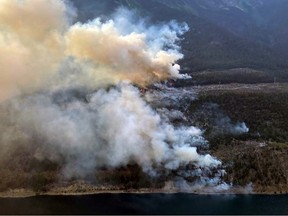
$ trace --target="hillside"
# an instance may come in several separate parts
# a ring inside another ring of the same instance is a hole
[[[158,89],[152,88],[148,91],[158,94],[163,98],[159,101],[151,102],[155,110],[170,110],[173,124],[178,125],[192,124],[205,131],[204,136],[209,142],[209,146],[198,146],[198,152],[210,153],[223,161],[227,174],[223,175],[224,181],[235,186],[225,192],[247,193],[246,189],[247,185],[251,188],[249,193],[261,193],[276,194],[288,192],[288,166],[287,161],[288,139],[286,130],[287,126],[288,85],[284,84],[241,84],[211,85],[183,88],[170,88],[164,89],[165,93],[162,97]],[[14,160],[1,159],[0,170],[2,174],[0,178],[0,191],[3,196],[16,196],[27,191],[17,191],[21,188],[28,189],[34,193],[61,194],[84,194],[115,191],[120,192],[170,192],[185,191],[197,193],[222,193],[212,188],[183,188],[178,178],[182,176],[181,171],[175,170],[171,172],[158,170],[158,177],[149,176],[136,163],[114,169],[105,168],[99,169],[84,178],[78,177],[67,180],[61,171],[63,165],[51,160],[43,160],[35,157],[37,149],[33,145],[28,148],[18,143],[18,149],[10,150],[9,154]],[[234,131],[239,122],[245,122],[250,131],[243,133]],[[185,181],[192,183],[197,180],[197,176],[186,176]],[[173,116],[173,110],[176,115],[175,109],[183,113],[184,117],[180,115]],[[191,163],[185,168],[188,170],[194,167]],[[198,98],[190,97],[197,92]],[[207,174],[212,177],[213,173]]]
[[[288,165],[287,161],[288,147],[288,68],[286,52],[285,10],[288,6],[284,0],[220,0],[71,0],[75,8],[67,1],[30,1],[24,2],[5,0],[4,9],[0,10],[2,47],[9,54],[0,56],[0,60],[3,64],[0,106],[0,196],[9,196],[43,194],[84,194],[104,192],[162,192],[217,193],[288,193]],[[31,26],[31,18],[23,18],[30,9],[35,21]],[[133,9],[136,14],[132,14],[121,7]],[[179,25],[175,22],[189,24],[190,30],[184,25]],[[18,14],[10,8],[19,8]],[[19,20],[19,13],[24,20]],[[189,73],[191,77],[181,73]]]
[[[229,85],[214,85],[198,87],[199,99],[190,106],[189,113],[193,122],[200,127],[205,129],[206,136],[210,143],[210,147],[213,153],[226,162],[227,180],[236,185],[245,185],[252,183],[255,192],[287,193],[288,174],[287,153],[288,147],[287,143],[288,139],[286,128],[288,119],[287,120],[288,91],[287,84],[233,84]],[[249,128],[249,132],[241,135],[231,134],[226,128],[229,122],[244,121]],[[230,120],[223,118],[229,116]]]

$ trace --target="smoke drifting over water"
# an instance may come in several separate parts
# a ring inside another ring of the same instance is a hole
[[[142,20],[138,20],[127,10],[121,9],[114,15],[114,19],[103,23],[100,18],[84,23],[70,24],[76,14],[75,10],[64,1],[44,0],[0,0],[0,46],[3,51],[0,57],[1,71],[0,75],[1,109],[0,140],[2,160],[8,157],[12,150],[21,146],[32,147],[34,157],[39,160],[47,159],[63,164],[63,171],[66,177],[84,176],[102,167],[113,168],[133,163],[138,164],[148,174],[156,176],[159,169],[176,170],[191,163],[198,169],[197,175],[210,175],[209,170],[218,168],[222,163],[208,154],[198,155],[196,147],[205,143],[201,130],[192,126],[174,127],[167,119],[162,117],[144,100],[139,90],[131,84],[145,85],[172,77],[183,78],[187,76],[179,74],[180,66],[175,62],[183,57],[176,43],[181,35],[189,29],[186,25],[173,22],[159,26],[149,26]]]

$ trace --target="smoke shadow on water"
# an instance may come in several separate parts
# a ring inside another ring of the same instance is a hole
[[[102,194],[78,196],[39,196],[24,198],[0,198],[0,214],[262,214],[288,214],[288,195],[200,195],[180,193],[176,194],[108,194]]]

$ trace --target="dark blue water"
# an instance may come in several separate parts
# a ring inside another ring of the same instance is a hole
[[[206,195],[184,194],[103,194],[79,196],[40,196],[25,198],[0,198],[0,214],[262,214],[283,214],[288,215],[288,195]]]

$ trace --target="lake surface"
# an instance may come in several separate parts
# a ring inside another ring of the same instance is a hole
[[[78,196],[39,196],[24,198],[0,198],[0,214],[262,214],[283,214],[288,215],[288,195],[200,195],[180,193],[178,194],[102,194]]]

